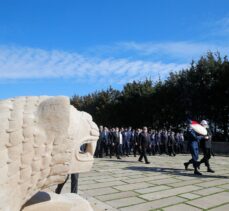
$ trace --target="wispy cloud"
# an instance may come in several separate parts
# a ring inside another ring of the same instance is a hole
[[[85,55],[77,53],[54,50],[50,51],[41,49],[10,47],[0,47],[0,79],[28,79],[51,78],[73,78],[77,80],[88,82],[115,83],[125,83],[134,80],[141,80],[150,77],[157,81],[159,74],[161,78],[165,78],[170,71],[177,71],[187,67],[189,65],[185,64],[167,63],[146,61],[140,59],[132,60],[125,58],[102,58],[85,56]]]
[[[225,17],[221,19],[211,22],[207,24],[209,28],[210,32],[211,35],[218,36],[229,36],[229,16],[228,16],[226,17]]]
[[[198,60],[201,56],[206,55],[206,53],[210,51],[213,52],[220,52],[222,56],[228,55],[229,43],[220,44],[209,42],[193,42],[189,41],[169,42],[137,42],[131,41],[133,42],[122,42],[111,45],[105,46],[98,46],[94,48],[87,51],[91,54],[88,55],[94,55],[95,53],[104,57],[105,56],[114,55],[118,57],[128,57],[136,59],[140,58],[144,60],[155,61],[163,61],[163,63],[174,63],[178,64],[183,63],[189,63],[193,60]]]
[[[190,42],[180,41],[182,42],[163,42],[157,43],[149,42],[145,43],[127,42],[117,44],[118,47],[124,51],[124,50],[128,51],[133,52],[144,55],[159,58],[163,58],[169,60],[174,59],[172,60],[181,61],[189,61],[189,62],[193,59],[197,59],[201,56],[206,54],[209,51],[215,52],[218,51],[222,53],[223,54],[227,54],[228,52],[229,45],[225,45],[223,46],[210,43],[206,43]]]

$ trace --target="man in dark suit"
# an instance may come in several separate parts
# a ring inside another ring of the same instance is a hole
[[[109,131],[107,127],[104,127],[102,134],[102,143],[101,141],[102,146],[101,144],[102,150],[102,155],[108,156],[109,142]]]
[[[146,164],[149,164],[150,163],[147,158],[146,154],[146,150],[148,145],[150,141],[150,136],[148,132],[147,127],[143,127],[143,131],[142,132],[139,136],[140,152],[141,153],[139,159],[138,158],[139,162],[142,162],[142,158],[144,158]]]
[[[98,157],[103,157],[102,152],[102,138],[103,126],[100,126],[99,129],[99,138],[96,145],[95,155],[94,153],[95,157],[100,158]]]
[[[122,136],[121,132],[120,132],[118,127],[116,127],[115,131],[113,133],[113,139],[114,147],[117,159],[121,159],[120,156],[119,147],[121,139],[120,141],[121,138],[122,140]]]
[[[140,154],[139,142],[139,138],[141,131],[142,130],[138,128],[135,132],[134,136],[133,145],[133,153],[135,158],[136,156],[136,154],[139,153]]]

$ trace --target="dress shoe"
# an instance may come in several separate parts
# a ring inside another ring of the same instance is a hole
[[[202,175],[202,173],[201,173],[197,170],[195,170],[194,173],[196,175]]]
[[[207,172],[214,173],[216,172],[210,168],[209,169],[208,167]]]
[[[188,166],[189,164],[188,163],[184,163],[185,169],[186,170],[188,170]]]

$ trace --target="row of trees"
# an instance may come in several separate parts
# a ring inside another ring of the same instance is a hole
[[[171,72],[166,80],[154,82],[148,78],[144,81],[134,81],[125,85],[122,91],[116,90],[111,87],[107,89],[84,96],[73,96],[71,102],[77,109],[86,111],[91,114],[98,125],[117,126],[128,126],[139,127],[145,125],[155,128],[171,128],[178,129],[184,127],[185,122],[188,117],[196,120],[207,119],[210,123],[214,131],[222,134],[224,140],[228,138],[229,114],[229,62],[227,57],[222,58],[219,53],[213,53],[209,52],[206,56],[201,57],[197,62],[192,62],[189,68],[178,72]]]

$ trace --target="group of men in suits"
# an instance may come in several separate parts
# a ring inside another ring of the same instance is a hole
[[[162,130],[158,130],[158,131],[150,129],[149,131],[147,127],[139,128],[134,131],[131,127],[127,128],[117,128],[119,127],[109,129],[106,127],[100,126],[100,136],[97,145],[95,153],[95,157],[101,157],[107,156],[111,157],[115,154],[118,159],[121,159],[121,156],[129,156],[132,152],[136,158],[137,153],[139,155],[144,152],[142,156],[145,158],[146,155],[155,155],[156,153],[161,154],[165,153],[171,156],[175,156],[177,152],[178,153],[183,152],[184,148],[184,138],[183,133],[176,133],[176,134],[172,131]],[[145,162],[148,163],[148,159],[145,159]]]
[[[95,153],[95,157],[103,157],[104,155],[112,157],[114,155],[116,155],[117,159],[121,159],[121,155],[129,156],[132,151],[136,158],[137,152],[140,156],[138,160],[139,162],[143,162],[143,157],[146,164],[150,164],[147,157],[147,153],[154,154],[157,150],[160,154],[163,152],[171,156],[172,154],[176,156],[175,149],[177,149],[182,152],[183,148],[184,137],[183,133],[176,133],[176,135],[173,131],[169,131],[163,130],[158,131],[150,130],[149,132],[147,127],[144,127],[141,129],[134,130],[130,127],[125,129],[116,127],[110,130],[106,127],[100,126],[100,134]],[[214,170],[211,169],[209,161],[211,157],[212,153],[211,143],[212,139],[212,134],[208,124],[206,120],[202,120],[201,125],[207,129],[207,135],[203,136],[198,135],[194,130],[188,127],[187,134],[188,146],[192,157],[189,161],[184,163],[185,169],[187,170],[189,165],[193,163],[194,170],[194,174],[198,175],[202,175],[198,170],[203,162],[207,168],[208,172],[214,173]],[[78,178],[79,174],[71,174],[71,193],[77,193],[78,185]],[[70,176],[68,175],[64,183],[58,185],[55,192],[59,194]],[[203,152],[203,158],[198,162],[199,150],[199,145]],[[87,146],[83,145],[81,150],[84,151]]]

